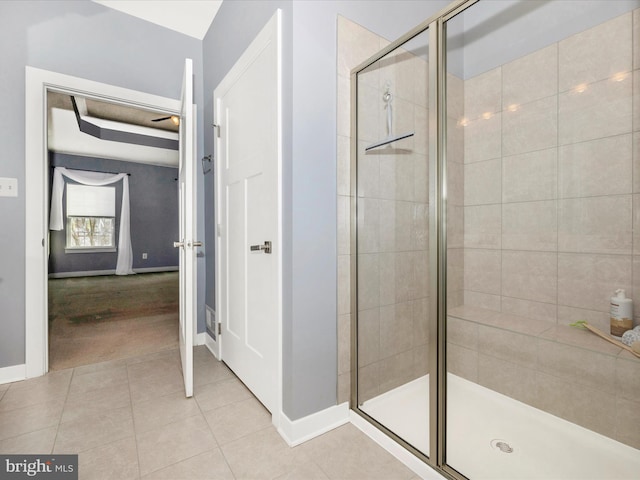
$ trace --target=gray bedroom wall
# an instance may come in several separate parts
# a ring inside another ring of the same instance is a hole
[[[178,213],[178,169],[144,164],[50,152],[49,159],[51,167],[58,166],[81,170],[130,173],[129,182],[131,226],[131,238],[133,254],[133,269],[158,268],[177,268],[179,263],[178,250],[172,247],[179,234]],[[66,230],[50,232],[50,255],[49,270],[50,274],[115,270],[118,252],[100,253],[65,253]],[[114,185],[116,189],[116,243],[118,238],[122,192],[122,182],[118,182]],[[147,254],[147,259],[142,258],[143,252]],[[65,198],[62,207],[66,208]]]
[[[337,373],[336,290],[337,286],[336,205],[336,36],[337,14],[342,15],[389,39],[395,39],[449,3],[448,1],[247,1],[225,0],[204,41],[204,78],[205,122],[211,124],[213,91],[251,41],[278,8],[283,9],[284,62],[284,99],[283,222],[284,244],[283,325],[284,411],[290,419],[294,420],[336,404]],[[213,212],[213,175],[206,183],[207,244],[212,245],[214,237]],[[213,285],[214,263],[211,257],[207,263],[207,303],[213,307]],[[205,151],[213,152],[213,131],[205,129]]]
[[[0,6],[0,42],[2,46],[0,76],[0,104],[4,107],[0,119],[0,142],[3,146],[3,154],[0,158],[0,176],[17,178],[19,196],[15,198],[0,198],[0,309],[2,332],[0,336],[0,368],[24,363],[25,359],[25,199],[23,194],[25,178],[24,162],[25,132],[25,69],[27,65],[167,97],[178,98],[180,94],[184,58],[192,58],[194,62],[194,80],[196,101],[199,106],[198,157],[202,153],[202,42],[92,2],[62,1],[1,1]],[[200,306],[198,331],[204,331],[204,258],[198,264]],[[199,167],[199,229],[204,227],[202,175]]]

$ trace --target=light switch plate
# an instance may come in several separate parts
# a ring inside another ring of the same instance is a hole
[[[0,177],[0,197],[18,197],[18,182],[16,178],[12,178]]]

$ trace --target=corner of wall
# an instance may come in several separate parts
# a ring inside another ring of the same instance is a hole
[[[345,424],[349,422],[349,404],[346,402],[328,408],[302,418],[291,421],[283,411],[280,415],[278,432],[291,448]]]

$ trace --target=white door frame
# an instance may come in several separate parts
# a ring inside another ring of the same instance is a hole
[[[282,118],[282,12],[279,8],[258,36],[265,35],[264,31],[270,28],[276,29],[278,54],[277,57],[277,112],[276,127],[278,132],[277,139],[277,238],[276,246],[280,247],[273,252],[277,257],[277,309],[276,313],[277,333],[277,384],[276,411],[272,412],[272,423],[277,429],[289,420],[283,412],[283,329],[282,321],[283,311],[283,258],[282,254],[283,236],[282,222],[283,212],[283,200],[282,167],[283,163],[282,132],[283,123]],[[216,264],[215,273],[216,333],[221,320],[220,316],[221,306],[224,301],[221,294],[220,272],[221,264],[221,227],[220,223],[223,195],[221,185],[221,172],[222,166],[216,156],[216,175],[215,192],[216,204],[215,213],[216,239],[215,260]],[[224,360],[224,336],[216,335],[216,348],[220,359]],[[218,103],[214,93],[213,106],[213,113],[214,123],[217,116],[217,109]],[[247,66],[235,64],[232,68],[243,70]],[[220,131],[216,127],[216,133],[220,136]]]
[[[25,71],[25,181],[24,189],[25,209],[25,378],[37,377],[45,374],[48,370],[48,226],[48,203],[49,181],[47,151],[47,91],[50,90],[85,96],[123,105],[155,110],[163,113],[180,115],[180,101],[72,76],[26,66]]]

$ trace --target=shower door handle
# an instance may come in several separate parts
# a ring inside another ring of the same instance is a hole
[[[272,252],[272,242],[270,241],[265,241],[263,245],[251,245],[250,247],[250,251],[262,251],[266,254],[271,254]]]

